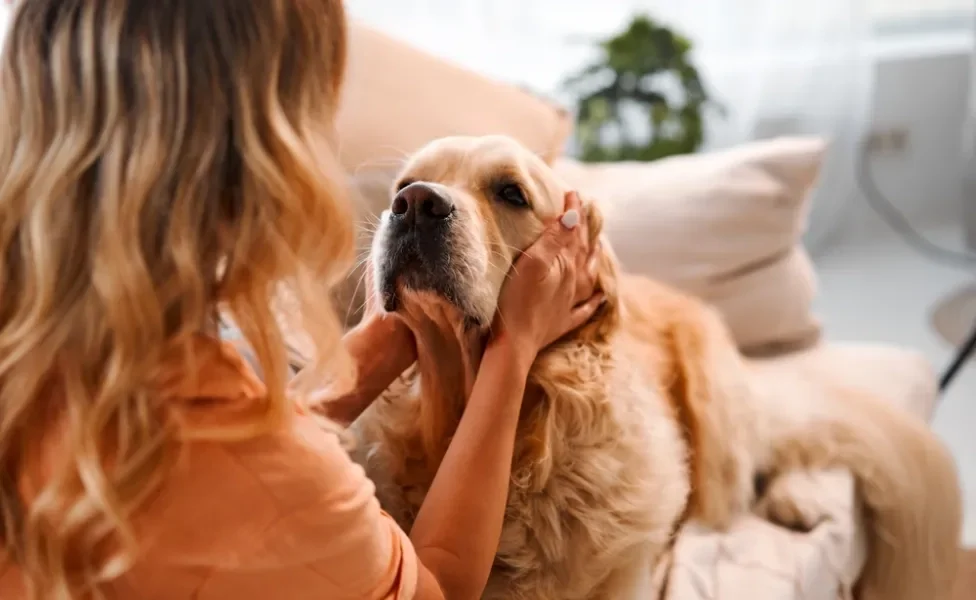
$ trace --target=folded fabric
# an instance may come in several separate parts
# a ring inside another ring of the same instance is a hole
[[[737,600],[743,598],[754,600],[851,600],[853,589],[866,558],[867,542],[852,478],[846,471],[825,471],[796,477],[795,494],[810,496],[822,507],[824,518],[810,533],[794,532],[752,515],[739,518],[727,532],[717,532],[703,528],[693,522],[686,524],[679,533],[672,555],[663,596],[666,600]]]

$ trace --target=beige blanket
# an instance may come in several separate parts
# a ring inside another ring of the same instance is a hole
[[[742,517],[727,532],[719,533],[705,529],[692,522],[684,526],[679,535],[665,572],[661,572],[647,597],[677,600],[844,600],[852,598],[852,588],[864,563],[866,552],[864,529],[860,522],[852,477],[844,471],[816,473],[811,478],[797,479],[795,493],[814,496],[828,517],[809,533],[798,533],[775,525],[755,516]]]

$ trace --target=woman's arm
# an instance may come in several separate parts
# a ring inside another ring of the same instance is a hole
[[[357,368],[356,383],[349,392],[339,397],[323,400],[319,405],[319,410],[332,420],[344,426],[351,423],[416,360],[416,345],[411,331],[396,315],[384,314],[373,314],[347,333],[343,338],[342,342]]]
[[[437,594],[424,596],[425,580],[430,584],[425,568],[437,583],[445,599],[479,598],[485,587],[501,533],[517,425],[528,373],[535,354],[517,348],[513,343],[498,342],[487,348],[470,397],[459,426],[418,515],[410,535],[421,564],[420,599],[439,598]]]
[[[587,246],[586,224],[580,213],[580,200],[574,193],[567,196],[567,211],[559,224],[550,225],[541,238],[520,257],[500,295],[493,330],[467,404],[458,427],[410,533],[419,561],[417,600],[475,600],[482,595],[498,548],[507,500],[516,430],[529,370],[539,350],[587,321],[602,303],[602,297],[594,294],[595,276]]]

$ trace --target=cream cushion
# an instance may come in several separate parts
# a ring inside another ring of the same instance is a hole
[[[780,390],[782,394],[788,394],[799,385],[806,389],[814,388],[821,394],[829,394],[841,389],[870,394],[889,401],[927,420],[933,413],[938,392],[937,377],[932,365],[921,353],[910,349],[882,344],[829,342],[818,344],[808,350],[755,360],[749,363],[765,384]]]
[[[782,138],[741,145],[725,151],[675,157],[649,163],[584,164],[568,158],[557,159],[553,167],[568,183],[599,203],[604,212],[606,233],[624,269],[675,285],[714,304],[723,314],[739,346],[748,353],[762,353],[805,345],[816,340],[821,329],[811,310],[817,282],[808,256],[799,243],[805,224],[810,193],[819,172],[827,144],[821,138]]]

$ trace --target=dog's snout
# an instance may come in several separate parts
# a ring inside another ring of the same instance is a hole
[[[391,211],[394,215],[404,218],[407,222],[419,225],[437,222],[449,216],[454,211],[454,204],[448,197],[428,185],[421,183],[414,183],[407,186],[397,193],[391,205]]]

